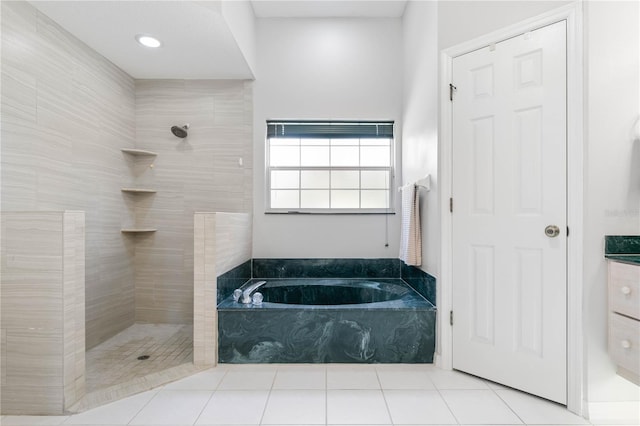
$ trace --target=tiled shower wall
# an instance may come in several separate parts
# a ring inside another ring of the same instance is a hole
[[[157,233],[135,237],[136,301],[136,322],[191,324],[193,320],[194,240],[194,212],[247,212],[252,211],[252,82],[229,80],[137,80],[136,85],[136,148],[150,150],[158,153],[152,167],[136,170],[131,178],[136,186],[154,188],[158,193],[138,197],[130,204],[137,226],[158,228]],[[181,126],[190,123],[189,136],[183,140],[173,136],[169,129],[174,125]]]
[[[86,214],[86,323],[87,347],[92,347],[134,323],[134,284],[133,245],[130,239],[121,237],[120,228],[128,212],[121,191],[122,177],[129,172],[120,148],[135,146],[135,91],[134,80],[24,1],[2,1],[2,124],[2,211],[82,210]]]
[[[247,212],[251,210],[252,133],[251,128],[252,112],[251,83],[242,81],[136,81],[24,1],[2,1],[2,209],[6,211],[81,210],[86,212],[86,320],[87,348],[93,347],[139,320],[143,322],[191,323],[193,309],[193,212],[198,211]],[[159,153],[153,169],[137,167],[120,148],[148,148]],[[157,234],[142,236],[123,236],[119,228],[133,225],[159,228]],[[156,195],[131,196],[120,192],[121,186],[149,186],[159,191]],[[189,137],[183,140],[173,137],[168,128],[186,123],[192,124]]]

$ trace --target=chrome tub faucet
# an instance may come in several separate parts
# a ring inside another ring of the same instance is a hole
[[[240,296],[240,289],[237,289],[234,293],[234,300],[236,295],[239,297],[235,301],[239,301],[244,304],[248,304],[252,303],[252,293],[262,286],[266,284],[266,281],[259,281],[250,285],[245,289],[241,293],[241,299]]]

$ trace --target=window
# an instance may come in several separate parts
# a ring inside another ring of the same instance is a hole
[[[279,213],[292,212],[315,213],[392,213],[393,199],[392,189],[394,159],[393,122],[328,122],[268,121],[266,154],[267,166],[267,212]]]

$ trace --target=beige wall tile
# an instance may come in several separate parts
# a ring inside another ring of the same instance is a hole
[[[3,328],[35,328],[62,329],[62,276],[62,243],[63,233],[61,213],[49,212],[40,212],[28,214],[24,212],[12,213],[2,214],[2,239],[0,244],[2,253],[2,282],[1,319]]]
[[[63,290],[64,296],[63,327],[63,369],[64,407],[68,408],[77,402],[85,394],[85,290],[85,243],[84,212],[69,211],[64,213],[64,268]]]
[[[6,362],[7,358],[6,353],[6,346],[7,330],[3,327],[0,331],[0,389],[6,382],[6,372],[7,374],[6,366]]]
[[[216,213],[216,236],[215,259],[217,270],[217,276],[227,272],[251,258],[252,234],[251,214],[242,214]]]
[[[3,328],[62,328],[62,311],[63,307],[62,282],[63,271],[47,272],[3,272],[2,279],[1,319]]]
[[[246,201],[251,200],[252,126],[251,101],[251,83],[243,81],[183,80],[137,80],[136,85],[136,147],[158,152],[152,170],[148,164],[130,169],[132,173],[127,179],[135,185],[150,187],[158,191],[155,195],[126,200],[134,214],[129,220],[139,226],[152,226],[159,230],[153,235],[136,241],[135,257],[136,280],[136,322],[175,322],[190,323],[193,316],[194,290],[194,211],[250,212],[252,205]],[[170,133],[171,126],[190,123],[189,136],[185,139],[177,138]],[[243,159],[244,166],[238,166],[239,157]]]
[[[6,354],[7,358],[6,363],[7,372],[5,386],[33,386],[58,387],[62,392],[63,360],[62,330],[51,330],[7,329]]]
[[[62,268],[62,219],[60,213],[44,212],[27,215],[20,213],[4,213],[2,219],[2,270],[6,272],[24,273],[35,272],[60,272]]]
[[[1,403],[3,414],[12,415],[59,415],[63,414],[63,397],[61,388],[57,387],[29,386],[7,386],[2,390]]]

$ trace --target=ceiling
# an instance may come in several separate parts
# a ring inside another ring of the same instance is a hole
[[[136,79],[250,79],[254,77],[251,69],[222,11],[222,1],[190,1],[186,0],[166,1],[42,1],[32,0],[31,4],[89,46]],[[407,1],[377,1],[293,0],[285,1],[255,0],[250,3],[257,18],[282,17],[291,18],[362,17],[401,17]],[[134,40],[135,35],[141,33],[153,35],[162,41],[162,47],[155,49],[142,47]]]
[[[252,3],[255,15],[259,18],[272,18],[276,17],[293,18],[311,18],[344,17],[367,18],[397,18],[402,16],[407,2],[406,0],[376,0],[372,1],[368,0],[286,0],[282,1],[264,0],[253,0]]]
[[[33,5],[82,41],[133,77],[139,79],[172,79],[253,78],[252,74],[227,24],[216,6],[218,2],[164,1],[32,1]],[[139,45],[133,37],[140,33],[152,34],[163,42],[163,47],[156,49],[145,48]]]

